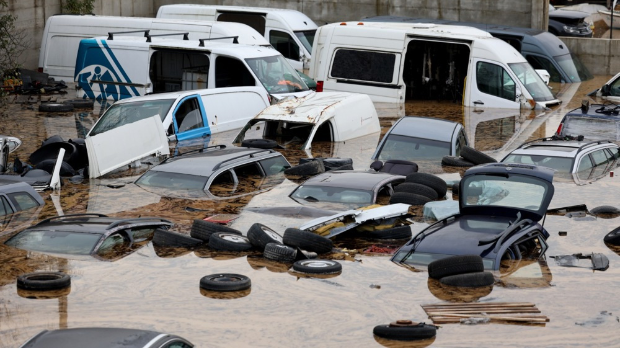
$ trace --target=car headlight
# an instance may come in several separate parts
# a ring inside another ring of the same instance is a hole
[[[578,33],[579,31],[580,30],[576,27],[570,26],[563,26],[564,31],[568,33]]]

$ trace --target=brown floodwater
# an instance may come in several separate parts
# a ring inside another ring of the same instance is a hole
[[[324,277],[308,277],[289,271],[289,265],[266,260],[257,253],[217,253],[205,248],[194,250],[167,250],[153,247],[152,242],[114,262],[68,259],[17,250],[0,244],[0,347],[16,347],[43,329],[102,326],[152,329],[181,335],[201,347],[341,347],[345,346],[366,347],[605,347],[620,346],[620,290],[620,249],[609,249],[603,242],[603,235],[620,225],[620,218],[572,217],[549,215],[544,225],[551,235],[546,260],[504,264],[493,287],[470,292],[448,288],[428,279],[428,272],[398,266],[391,262],[389,254],[368,252],[373,249],[389,253],[405,241],[374,243],[353,238],[337,239],[334,244],[341,250],[328,257],[340,260],[343,266],[341,274]],[[311,218],[296,213],[297,204],[286,196],[301,182],[299,178],[281,177],[260,194],[227,199],[169,198],[142,189],[132,184],[144,167],[124,176],[92,180],[79,184],[65,182],[55,206],[50,192],[42,193],[46,203],[42,208],[0,220],[0,242],[36,221],[62,213],[103,213],[115,216],[162,216],[176,222],[175,230],[187,233],[193,219],[224,213],[240,214],[231,226],[245,232],[255,222],[263,223],[282,233],[286,227],[295,227]],[[565,112],[580,105],[586,94],[606,82],[609,76],[601,76],[581,84],[552,86],[564,102],[561,106],[548,111],[516,112],[484,109],[478,110],[433,102],[407,103],[405,114],[440,117],[463,123],[469,138],[475,147],[499,159],[524,141],[552,135]],[[436,338],[411,344],[373,337],[372,327],[401,319],[430,322],[421,306],[445,301],[532,302],[551,320],[543,325],[482,324],[478,325],[445,324],[438,330]],[[47,114],[28,109],[26,104],[13,103],[0,124],[0,133],[20,137],[24,143],[16,153],[23,161],[50,135],[61,134],[65,139],[81,137],[101,111],[60,114]],[[556,180],[552,208],[584,203],[590,208],[602,205],[619,206],[620,178],[616,176],[577,186],[571,179]],[[398,116],[383,115],[381,133],[337,144],[316,143],[310,153],[292,148],[281,151],[295,165],[302,156],[353,157],[355,169],[366,169],[379,139]],[[16,277],[24,272],[43,271],[65,271],[72,277],[70,290],[42,294],[16,290]],[[226,294],[200,291],[199,278],[212,273],[241,273],[251,278],[252,290]],[[604,253],[610,259],[610,268],[604,272],[558,266],[550,255],[580,253]],[[420,163],[420,171],[436,173],[447,179],[457,179],[462,170],[444,167],[437,163]],[[213,136],[212,144],[229,144],[236,132]],[[411,230],[416,233],[428,225],[418,212]]]

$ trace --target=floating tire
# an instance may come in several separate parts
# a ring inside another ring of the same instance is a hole
[[[612,206],[604,205],[603,206],[599,206],[591,209],[589,211],[591,214],[604,219],[609,218],[614,218],[619,216],[620,214],[620,210],[617,208]]]
[[[38,108],[38,111],[43,112],[70,112],[74,110],[74,106],[72,104],[60,103],[41,103]]]
[[[413,173],[406,176],[406,182],[416,183],[425,185],[430,187],[434,189],[437,193],[440,199],[445,197],[447,190],[447,186],[446,182],[442,179],[432,174],[425,173],[421,173],[417,172],[418,173]]]
[[[398,320],[400,321],[386,325],[379,325],[373,328],[373,334],[379,337],[392,340],[410,341],[417,340],[428,339],[436,336],[436,326],[423,323],[413,323],[408,320]]]
[[[466,160],[461,157],[448,156],[444,156],[441,161],[442,166],[443,165],[457,167],[471,167],[475,165],[475,164]]]
[[[237,274],[233,274],[224,273],[220,274],[214,274],[205,276],[200,279],[200,288],[211,291],[237,291],[246,290],[251,287],[251,281],[249,277],[243,275]]]
[[[268,243],[265,247],[263,254],[264,257],[270,260],[282,262],[293,262],[297,255],[297,250],[289,246],[283,244],[273,243]]]
[[[286,169],[285,168],[284,173],[288,175],[311,176],[325,172],[325,167],[322,161],[318,160],[306,162]]]
[[[36,164],[35,169],[39,169],[44,170],[52,175],[56,164],[56,159],[46,159]],[[61,165],[60,172],[59,176],[72,176],[76,175],[76,172],[72,166],[68,162],[63,161]]]
[[[444,277],[460,274],[476,272],[483,272],[484,270],[483,262],[481,257],[477,255],[456,255],[437,260],[429,263],[428,267],[429,277],[436,279],[440,279]]]
[[[29,162],[35,166],[39,163],[45,160],[50,159],[55,161],[58,157],[59,151],[61,148],[66,150],[63,159],[63,160],[73,166],[77,157],[78,151],[75,144],[67,142],[53,142],[45,145],[34,151],[29,157]]]
[[[94,100],[90,99],[75,99],[71,100],[67,100],[62,102],[65,104],[69,104],[73,105],[74,108],[79,108],[83,109],[88,108],[93,108],[94,106]]]
[[[251,244],[259,250],[264,251],[265,247],[268,243],[277,243],[282,244],[283,240],[282,236],[269,227],[259,223],[254,223],[249,229],[247,233],[247,237]]]
[[[267,139],[246,139],[241,142],[241,146],[246,147],[254,148],[267,149],[272,149],[278,146],[277,142],[273,140]]]
[[[236,252],[249,250],[253,247],[247,237],[239,235],[235,233],[223,232],[218,232],[212,234],[209,239],[209,247],[216,250],[223,251],[234,251]]]
[[[199,219],[195,219],[193,222],[190,233],[190,236],[194,238],[199,239],[205,242],[209,242],[210,236],[214,233],[220,232],[224,232],[242,235],[240,231],[228,227],[223,225]]]
[[[495,163],[498,161],[492,157],[485,154],[473,148],[468,146],[464,146],[461,150],[460,154],[462,158],[468,161],[477,165],[482,164],[491,163]]]
[[[299,160],[299,164],[303,164],[312,161],[318,160],[322,161],[326,171],[339,170],[353,170],[353,160],[350,158],[340,158],[336,157],[332,158],[323,158],[319,157],[317,158],[302,158]]]
[[[608,244],[619,246],[620,246],[620,227],[618,227],[608,233],[604,238],[604,242]]]
[[[453,275],[444,277],[440,279],[440,283],[447,285],[459,287],[487,287],[494,284],[494,277],[492,273],[488,272],[475,272],[473,273],[469,273]]]
[[[339,262],[331,260],[315,259],[310,259],[306,260],[302,260],[296,261],[293,265],[293,270],[303,273],[316,274],[331,274],[340,273],[342,270],[342,266]]]
[[[42,141],[41,147],[42,147],[49,144],[54,143],[60,142],[64,142],[63,138],[59,135],[54,135]]]
[[[390,198],[389,203],[391,204],[398,203],[402,203],[412,205],[423,205],[431,201],[428,197],[417,194],[410,193],[404,192],[395,192]]]
[[[414,183],[404,182],[394,187],[394,192],[403,192],[425,196],[431,200],[437,200],[438,196],[437,192],[432,188],[428,186],[422,184]]]
[[[197,246],[203,244],[202,240],[194,238],[184,234],[163,229],[156,229],[154,233],[152,241],[154,245],[165,247],[175,247],[188,248]]]
[[[319,254],[331,252],[333,246],[333,242],[327,238],[314,233],[294,228],[287,228],[284,233],[283,239],[283,243],[290,246],[297,247],[301,249],[315,252]]]
[[[412,237],[411,229],[409,225],[405,225],[403,226],[399,226],[391,228],[380,230],[370,231],[363,233],[363,236],[372,239],[388,240],[389,239],[407,239]]]
[[[36,272],[20,275],[17,279],[17,289],[40,291],[65,289],[71,285],[71,281],[70,276],[62,272]]]

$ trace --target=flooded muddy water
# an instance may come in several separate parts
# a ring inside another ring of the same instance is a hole
[[[150,329],[178,334],[200,347],[381,347],[611,347],[620,345],[620,290],[620,249],[611,249],[603,243],[603,235],[620,225],[620,218],[548,216],[543,224],[550,234],[547,260],[507,263],[496,273],[494,286],[478,291],[456,291],[429,280],[428,272],[402,267],[391,262],[389,253],[406,241],[374,242],[340,238],[333,241],[340,251],[328,256],[342,262],[342,273],[323,277],[308,277],[292,272],[289,265],[268,261],[256,253],[217,253],[204,247],[194,250],[162,250],[151,243],[114,262],[68,259],[19,250],[0,244],[0,347],[16,347],[43,329],[102,326]],[[188,233],[193,220],[217,214],[240,214],[231,226],[244,232],[257,221],[281,232],[315,217],[303,213],[299,205],[287,196],[300,182],[300,178],[284,177],[266,192],[229,199],[172,198],[144,190],[133,183],[143,168],[127,175],[85,181],[77,185],[66,181],[54,203],[51,192],[43,192],[45,207],[0,219],[0,243],[34,222],[62,213],[101,213],[117,216],[161,216],[176,222],[175,230]],[[498,160],[525,141],[552,135],[565,112],[580,105],[586,94],[605,83],[610,77],[601,76],[581,84],[552,86],[564,103],[551,111],[514,112],[484,109],[478,110],[431,102],[406,104],[405,114],[438,117],[463,123],[473,145]],[[480,324],[476,325],[445,324],[438,330],[436,339],[411,343],[384,340],[373,336],[373,327],[400,319],[430,322],[421,305],[445,302],[533,302],[551,321],[541,325]],[[28,109],[26,104],[13,104],[0,125],[0,133],[20,137],[24,143],[16,153],[23,161],[50,135],[60,134],[66,139],[83,136],[100,112],[47,114]],[[580,186],[570,179],[557,179],[551,208],[585,203],[588,208],[604,205],[619,206],[620,179],[618,175]],[[281,150],[293,165],[305,157],[352,157],[355,169],[366,170],[378,141],[398,116],[382,118],[382,133],[341,143],[318,143],[308,152],[295,149]],[[64,271],[71,276],[71,290],[41,294],[16,291],[16,276],[33,271]],[[226,294],[201,291],[198,284],[202,276],[215,273],[239,273],[251,278],[252,288],[243,292]],[[579,253],[603,253],[611,260],[608,271],[561,267],[549,256]],[[420,163],[420,171],[435,173],[449,179],[458,177],[462,170],[444,167],[436,162]],[[214,135],[211,144],[229,144],[237,132]],[[412,226],[414,234],[429,225],[418,213]]]

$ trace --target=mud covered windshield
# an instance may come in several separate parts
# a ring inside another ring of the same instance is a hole
[[[393,159],[412,161],[423,159],[439,159],[450,154],[450,143],[435,140],[413,137],[391,134],[386,140],[378,156],[378,159],[383,161]]]
[[[163,121],[175,99],[166,99],[162,100],[143,101],[117,104],[112,105],[103,115],[88,134],[91,136],[106,132],[130,123],[149,118],[155,115],[159,115]]]
[[[307,52],[311,53],[315,35],[316,33],[316,28],[315,30],[301,31],[296,31],[294,32],[297,37],[303,45]]]
[[[277,56],[256,58],[250,58],[246,59],[247,63],[263,85],[270,94],[289,93],[305,91],[310,90],[302,80],[299,75],[289,64],[283,56]]]
[[[6,242],[6,244],[20,249],[50,253],[54,253],[80,255],[89,255],[101,237],[100,234],[68,232],[62,231],[23,231]]]
[[[511,69],[532,96],[535,101],[547,101],[555,99],[555,98],[548,87],[542,80],[529,63],[511,63],[509,65]]]
[[[491,175],[473,175],[463,179],[462,188],[463,199],[462,202],[463,206],[488,205],[537,211],[541,208],[550,189],[551,184],[543,180],[521,175],[507,175],[503,176]]]
[[[579,59],[579,58],[571,53],[568,54],[554,57],[555,59],[567,74],[571,80],[570,82],[579,82],[591,79],[594,77],[589,71],[583,64]]]

